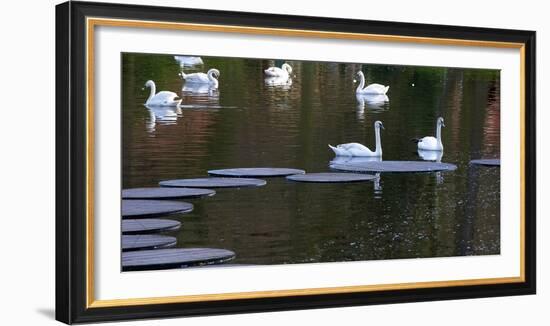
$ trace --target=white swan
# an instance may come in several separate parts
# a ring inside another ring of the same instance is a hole
[[[362,71],[360,71],[356,73],[359,77],[359,84],[357,88],[356,89],[356,94],[372,94],[385,95],[389,89],[389,86],[385,86],[380,84],[371,84],[365,87],[365,79],[364,75]]]
[[[334,152],[338,156],[345,156],[382,157],[381,139],[380,134],[380,128],[384,129],[383,125],[381,121],[377,121],[374,123],[375,133],[376,146],[374,152],[365,146],[359,143],[351,143],[341,144],[335,147],[330,145],[328,145]]]
[[[203,59],[202,61],[201,57],[189,56],[174,56],[174,58],[182,67],[185,66],[202,65],[203,63]]]
[[[437,119],[436,130],[436,137],[431,136],[427,136],[422,138],[417,139],[413,139],[413,141],[417,142],[418,150],[439,151],[443,151],[443,146],[441,138],[441,127],[444,127],[444,120],[441,116]]]
[[[182,100],[178,99],[178,95],[176,93],[168,91],[161,91],[156,94],[156,85],[152,80],[148,80],[145,85],[145,87],[150,87],[150,94],[145,104],[145,105],[150,106],[176,106],[176,107],[180,105]]]
[[[265,70],[264,71],[265,74],[270,77],[284,77],[288,78],[292,72],[292,68],[289,64],[285,63],[284,63],[281,68],[277,67],[271,67]]]
[[[187,82],[185,83],[202,84],[209,84],[213,88],[218,88],[219,82],[218,84],[218,79],[220,74],[219,70],[212,68],[206,73],[198,73],[186,74],[183,72],[180,73],[181,78]]]

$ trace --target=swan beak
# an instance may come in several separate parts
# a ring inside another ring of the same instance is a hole
[[[352,81],[355,83],[358,81],[355,79]]]
[[[141,89],[142,91],[145,90],[145,87],[142,87]]]
[[[385,128],[381,123],[380,128],[383,130],[385,130]]]

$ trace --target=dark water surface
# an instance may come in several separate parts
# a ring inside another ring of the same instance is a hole
[[[373,121],[383,120],[382,143],[385,160],[421,160],[410,138],[433,135],[437,116],[444,116],[446,126],[442,132],[445,149],[442,161],[456,164],[458,169],[452,172],[417,174],[382,174],[378,186],[371,182],[353,184],[316,184],[294,183],[281,178],[270,178],[267,185],[259,188],[219,189],[214,197],[187,200],[195,205],[193,213],[171,216],[183,223],[181,230],[171,233],[179,239],[176,247],[208,247],[229,249],[237,253],[236,264],[273,264],[496,254],[500,253],[500,169],[468,165],[470,159],[500,157],[500,80],[498,71],[481,70],[303,62],[289,61],[294,70],[291,85],[269,86],[264,82],[263,70],[273,64],[274,60],[215,58],[203,57],[204,66],[185,68],[185,72],[204,71],[214,67],[221,71],[219,91],[199,94],[182,90],[183,82],[178,75],[180,68],[172,56],[132,54],[123,54],[123,151],[123,188],[157,186],[160,180],[208,176],[206,170],[242,167],[286,167],[304,169],[309,172],[326,172],[334,155],[327,145],[359,141],[374,150]],[[387,103],[362,103],[355,96],[354,74],[360,69],[365,73],[367,81],[390,85]],[[183,99],[181,111],[167,108],[149,110],[143,105],[150,92],[142,87],[148,79],[154,80],[158,90],[169,90],[180,94]]]

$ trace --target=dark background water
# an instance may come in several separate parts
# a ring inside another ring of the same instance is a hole
[[[123,140],[123,188],[157,186],[160,180],[206,176],[209,169],[243,167],[292,167],[314,172],[329,171],[328,164],[335,157],[327,145],[359,141],[374,150],[373,121],[383,120],[382,143],[385,160],[421,160],[410,138],[434,134],[435,121],[438,116],[444,117],[446,126],[441,133],[445,149],[442,161],[459,165],[454,172],[418,174],[383,174],[376,190],[374,183],[344,184],[306,184],[287,181],[283,178],[269,178],[265,187],[221,190],[214,197],[190,200],[195,206],[193,213],[170,216],[184,223],[180,230],[172,233],[178,238],[177,247],[209,247],[230,249],[237,253],[236,264],[273,264],[495,254],[500,253],[500,169],[469,166],[470,158],[498,158],[500,153],[500,79],[498,71],[486,70],[288,61],[293,67],[292,85],[274,87],[265,84],[262,70],[276,63],[279,67],[283,60],[271,60],[203,57],[204,65],[185,69],[186,73],[217,68],[221,71],[219,91],[199,95],[182,91],[183,82],[178,75],[180,67],[171,55],[123,54],[122,106]],[[362,105],[356,98],[353,80],[358,69],[365,73],[367,81],[390,85],[387,103]],[[180,94],[183,99],[181,111],[168,108],[149,110],[143,105],[150,92],[142,87],[148,79],[154,80],[158,90],[169,90]]]

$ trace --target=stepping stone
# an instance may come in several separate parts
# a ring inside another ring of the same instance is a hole
[[[141,250],[148,249],[154,249],[165,248],[173,246],[176,244],[177,240],[175,237],[160,235],[149,235],[122,235],[122,250],[125,251]]]
[[[213,196],[215,194],[215,190],[196,188],[158,188],[153,187],[149,188],[138,188],[126,189],[122,190],[122,199],[170,199],[193,198],[209,196]]]
[[[377,178],[373,175],[364,174],[346,173],[329,173],[310,173],[299,175],[295,175],[287,176],[286,178],[293,181],[302,182],[328,183],[341,183],[358,182],[371,181]]]
[[[223,263],[235,259],[235,253],[231,251],[223,249],[197,248],[179,248],[177,249],[164,249],[122,252],[122,269],[125,271],[148,270],[152,270],[176,268]]]
[[[223,188],[246,187],[253,187],[262,186],[266,184],[265,180],[249,178],[226,178],[214,177],[212,178],[206,178],[184,179],[170,180],[162,181],[159,183],[161,187],[171,187],[214,188]]]
[[[133,219],[126,220],[122,220],[122,234],[139,234],[156,233],[166,231],[170,231],[180,229],[181,223],[177,221],[164,219],[141,219],[137,220]]]
[[[122,200],[122,218],[146,218],[178,213],[186,213],[193,210],[193,205],[189,203],[172,201],[152,200]]]
[[[330,169],[353,172],[425,172],[448,171],[453,171],[458,167],[454,164],[433,162],[421,161],[371,161],[373,162],[349,163],[336,163],[330,164]]]
[[[234,177],[280,177],[284,176],[300,174],[304,174],[305,170],[286,168],[271,168],[267,167],[265,168],[235,168],[229,169],[211,170],[207,172],[211,175],[217,176]]]
[[[469,161],[471,162],[469,163],[472,164],[487,166],[500,166],[500,159],[477,159]]]

